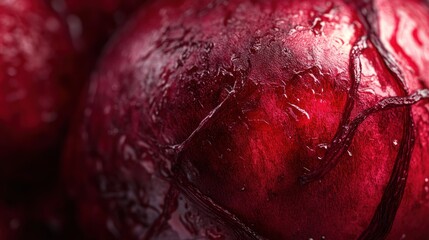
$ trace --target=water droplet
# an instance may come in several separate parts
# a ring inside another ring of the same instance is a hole
[[[320,17],[316,17],[313,21],[311,28],[313,33],[316,35],[320,35],[323,29],[323,27],[325,24]]]
[[[292,108],[296,110],[301,114],[305,116],[308,120],[310,120],[310,116],[308,112],[305,109],[301,108],[297,105],[290,103],[288,103]],[[298,99],[297,99],[298,101],[300,100]]]
[[[396,139],[394,140],[393,141],[393,145],[396,146],[398,145],[398,140]]]
[[[318,144],[317,146],[322,149],[328,149],[328,144],[326,143],[320,143],[322,144]]]

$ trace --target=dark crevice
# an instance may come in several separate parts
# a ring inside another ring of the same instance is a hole
[[[254,93],[257,88],[252,82],[247,79],[248,71],[236,71],[232,70],[228,72],[237,77],[237,80],[227,96],[219,103],[217,107],[210,112],[207,117],[202,120],[197,128],[182,143],[175,145],[166,147],[165,150],[168,159],[174,159],[169,167],[163,167],[162,176],[172,185],[168,195],[171,195],[172,191],[177,194],[174,199],[166,195],[165,201],[174,201],[174,205],[166,203],[163,208],[163,212],[154,223],[143,239],[150,239],[159,233],[159,226],[163,226],[169,219],[169,216],[177,209],[170,206],[177,206],[177,197],[179,193],[184,195],[192,202],[199,206],[203,212],[212,217],[218,223],[223,226],[228,226],[234,230],[233,232],[235,239],[263,240],[264,238],[259,235],[232,213],[217,204],[211,199],[203,193],[188,180],[188,172],[193,171],[188,169],[186,164],[188,160],[184,159],[182,155],[188,150],[189,144],[197,139],[204,131],[211,121],[214,121],[221,117],[226,108],[239,99],[244,99]]]
[[[262,240],[266,239],[256,233],[236,216],[222,207],[218,205],[211,199],[204,194],[189,181],[186,176],[182,169],[178,169],[174,177],[174,181],[172,181],[179,190],[192,201],[202,208],[200,209],[210,216],[213,216],[214,220],[223,226],[227,226],[233,229],[235,239]]]
[[[320,179],[333,169],[337,165],[340,160],[342,155],[346,152],[352,141],[352,137],[350,137],[350,133],[354,130],[350,128],[350,116],[354,106],[355,99],[356,99],[361,79],[361,65],[359,57],[363,49],[366,48],[366,37],[361,37],[353,47],[350,54],[350,68],[351,81],[352,83],[349,91],[347,101],[342,116],[339,127],[325,155],[322,159],[323,164],[318,169],[311,172],[300,177],[299,181],[302,184],[306,184]]]
[[[401,203],[405,188],[415,139],[414,126],[410,105],[406,109],[406,114],[404,120],[404,125],[403,136],[391,175],[383,194],[382,198],[375,212],[369,225],[358,238],[361,240],[367,240],[386,239],[391,229],[397,212]],[[401,87],[404,95],[408,95],[408,89],[401,71],[393,56],[386,50],[379,37],[377,13],[373,1],[361,1],[356,5],[359,15],[369,34],[370,40],[383,58],[385,64],[394,78]]]
[[[413,94],[406,97],[389,97],[381,100],[373,106],[362,111],[356,118],[341,126],[324,157],[322,158],[323,164],[320,168],[310,173],[300,177],[300,183],[305,184],[321,179],[332,170],[334,169],[348,149],[359,126],[370,116],[379,112],[389,110],[395,108],[399,108],[415,104],[424,99],[429,99],[429,89],[424,89],[418,91]]]

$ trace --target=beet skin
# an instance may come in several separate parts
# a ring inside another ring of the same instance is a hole
[[[429,10],[423,1],[372,1],[248,0],[217,1],[213,0],[160,0],[146,7],[125,29],[106,53],[93,77],[80,113],[80,118],[69,139],[63,171],[72,197],[77,201],[81,226],[90,236],[102,239],[400,239],[423,239],[429,235],[429,163],[429,109],[428,105],[429,65]]]

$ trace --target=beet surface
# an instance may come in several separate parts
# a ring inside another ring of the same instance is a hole
[[[429,11],[423,1],[319,1],[241,0],[219,1],[165,0],[151,3],[129,23],[106,53],[93,77],[80,112],[80,117],[68,141],[63,170],[72,197],[77,201],[81,225],[88,235],[97,239],[397,239],[405,236],[411,239],[423,239],[429,234],[428,157],[429,108],[427,103],[429,82],[427,68],[429,61]]]

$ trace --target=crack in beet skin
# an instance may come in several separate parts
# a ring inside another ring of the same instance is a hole
[[[354,103],[361,80],[361,65],[359,57],[363,49],[366,48],[366,37],[361,37],[351,50],[350,57],[350,69],[352,80],[352,84],[348,96],[344,112],[343,113],[339,128],[336,133],[325,155],[321,160],[325,163],[320,168],[308,174],[301,176],[299,179],[302,185],[314,181],[319,180],[336,166],[340,160],[341,156],[346,152],[351,143],[352,139],[351,135],[353,135],[356,129],[352,129],[350,125],[350,116],[354,107]]]
[[[227,96],[212,110],[208,114],[198,125],[184,141],[178,144],[164,147],[166,155],[170,156],[173,161],[170,168],[164,167],[163,176],[171,185],[169,190],[164,200],[164,204],[162,212],[152,224],[143,239],[150,239],[157,236],[161,229],[168,221],[170,216],[177,208],[178,197],[179,193],[183,194],[200,207],[202,211],[214,217],[216,222],[227,226],[231,226],[235,229],[234,233],[237,239],[264,240],[265,238],[261,237],[243,222],[235,215],[216,203],[211,199],[205,195],[188,180],[186,172],[180,159],[181,154],[201,131],[206,127],[209,122],[214,120],[229,101],[237,101],[237,98],[245,98],[254,92],[255,88],[251,83],[245,83],[248,74],[247,70],[236,71],[232,70],[230,74],[239,76],[240,81],[235,81],[231,90],[228,90]]]
[[[411,155],[415,140],[414,125],[411,109],[411,107],[407,107],[407,113],[404,122],[404,133],[391,175],[388,183],[385,189],[381,200],[375,212],[369,225],[364,231],[359,238],[360,240],[382,239],[386,238],[391,229],[397,212],[401,203],[405,188],[411,159]],[[394,59],[381,42],[378,36],[378,21],[376,12],[373,1],[366,0],[357,5],[358,12],[364,23],[370,35],[370,39],[378,51],[382,56],[385,63],[397,82],[401,85],[404,94],[408,94],[408,90],[400,69]]]
[[[342,124],[340,128],[322,160],[324,163],[320,168],[310,173],[300,177],[300,183],[305,184],[318,180],[322,178],[332,170],[334,169],[348,149],[358,128],[369,116],[382,111],[413,105],[424,99],[429,99],[429,89],[417,90],[414,94],[404,97],[389,97],[381,100],[373,106],[364,110],[355,118],[351,121],[347,120],[346,123]],[[350,114],[348,110],[353,108],[347,108],[346,114]]]
[[[214,201],[205,195],[197,188],[192,185],[184,174],[182,169],[178,169],[178,172],[175,174],[173,184],[184,194],[201,207],[204,212],[213,216],[216,216],[216,220],[217,222],[227,226],[231,226],[237,231],[234,231],[235,237],[238,239],[261,240],[266,239],[260,236],[244,223],[235,215],[214,202]]]
[[[211,199],[205,195],[188,180],[187,173],[183,161],[184,160],[179,158],[182,153],[188,146],[190,141],[192,141],[203,129],[207,124],[207,122],[212,121],[216,116],[220,114],[220,109],[224,108],[231,101],[239,101],[236,99],[245,99],[255,91],[256,87],[251,82],[245,83],[248,75],[248,70],[234,71],[233,69],[230,74],[239,76],[240,81],[235,81],[230,91],[229,89],[227,96],[203,119],[195,130],[181,143],[177,145],[171,146],[175,160],[172,167],[170,174],[166,176],[171,184],[192,201],[202,208],[201,210],[214,217],[217,222],[227,226],[231,226],[235,229],[234,233],[237,239],[263,240],[264,238],[260,236],[243,222],[235,215],[216,203]]]
[[[219,112],[228,100],[233,97],[237,90],[237,82],[234,82],[234,86],[233,84],[232,90],[228,91],[228,93],[226,97],[211,111],[209,113],[199,124],[197,128],[181,143],[177,145],[172,146],[171,148],[178,154],[184,150],[193,139],[195,135],[199,133],[208,123],[213,117],[215,114]]]

